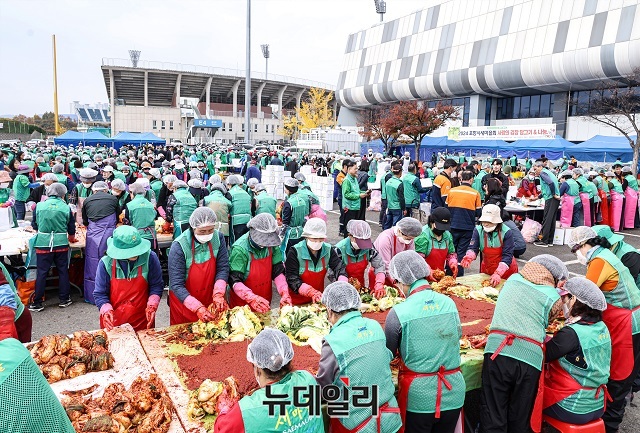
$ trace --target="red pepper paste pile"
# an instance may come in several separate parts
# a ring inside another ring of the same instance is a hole
[[[222,381],[229,376],[234,376],[239,384],[238,389],[241,395],[245,395],[257,387],[252,365],[246,359],[247,348],[249,341],[233,342],[221,344],[214,344],[210,343],[204,347],[201,353],[197,355],[179,355],[174,358],[182,374],[186,387],[190,390],[196,390],[206,378],[215,381]],[[294,346],[294,358],[292,362],[293,369],[305,369],[316,374],[320,357],[310,346]]]

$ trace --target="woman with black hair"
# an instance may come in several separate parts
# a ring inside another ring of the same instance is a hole
[[[493,204],[499,206],[502,211],[506,205],[505,197],[502,194],[502,184],[498,179],[494,178],[489,178],[484,186],[485,192],[485,200],[484,204]]]
[[[598,236],[591,227],[581,226],[572,230],[568,244],[580,263],[587,267],[586,278],[595,283],[603,293],[608,306],[603,313],[603,321],[609,330],[611,336],[612,346],[610,377],[607,387],[612,400],[607,406],[602,418],[607,432],[616,432],[623,418],[626,405],[625,396],[630,392],[634,380],[640,370],[640,291],[627,267],[609,249],[611,245],[606,238]]]
[[[611,359],[611,338],[607,327],[602,320],[602,313],[607,307],[605,297],[597,285],[582,276],[567,280],[561,291],[566,320],[565,326],[559,331],[546,344],[545,356],[546,368],[543,408],[544,414],[569,424],[585,424],[600,418],[604,412],[606,395],[606,384],[609,378],[609,371]]]

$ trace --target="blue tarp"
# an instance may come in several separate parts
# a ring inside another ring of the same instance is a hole
[[[505,143],[504,147],[500,147],[500,153],[504,155],[505,153],[510,155],[514,150],[518,158],[538,158],[544,155],[549,159],[554,160],[562,158],[564,153],[571,152],[576,145],[557,135],[555,139],[523,140],[518,140],[512,143]]]
[[[582,160],[602,162],[615,162],[619,157],[622,162],[628,162],[633,160],[633,151],[628,140],[623,136],[606,136],[596,135],[590,139],[574,146],[570,149],[570,154],[575,156],[577,160]],[[635,142],[636,136],[631,137]]]
[[[153,134],[149,132],[145,133],[139,133],[121,132],[113,137],[113,145],[115,149],[118,149],[124,145],[134,145],[138,146],[147,144],[162,145],[166,144],[166,140],[158,137]]]
[[[54,144],[68,146],[72,145],[76,146],[81,144],[84,145],[95,145],[99,144],[106,145],[113,145],[113,140],[96,131],[85,133],[74,131],[68,131],[54,138]]]

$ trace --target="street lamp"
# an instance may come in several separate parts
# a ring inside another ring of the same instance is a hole
[[[268,60],[270,56],[269,48],[269,44],[262,44],[261,47],[263,55],[266,61],[265,72],[265,81],[267,80],[268,68]]]
[[[374,0],[375,5],[376,13],[380,14],[380,22],[384,21],[383,20],[383,17],[386,12],[386,2],[383,0]]]

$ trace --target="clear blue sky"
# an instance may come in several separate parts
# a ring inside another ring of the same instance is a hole
[[[108,102],[100,66],[103,57],[128,58],[128,49],[142,50],[141,60],[149,60],[244,69],[246,0],[0,0],[0,114],[40,114],[53,108],[52,50],[51,35],[56,34],[57,42],[59,113],[68,113],[71,101],[78,100],[82,103]],[[270,43],[269,72],[335,84],[342,65],[348,34],[374,25],[379,19],[374,7],[374,0],[252,0],[252,70],[264,71],[264,62],[259,45]],[[406,0],[387,0],[387,19],[394,19],[428,6],[432,1]]]

